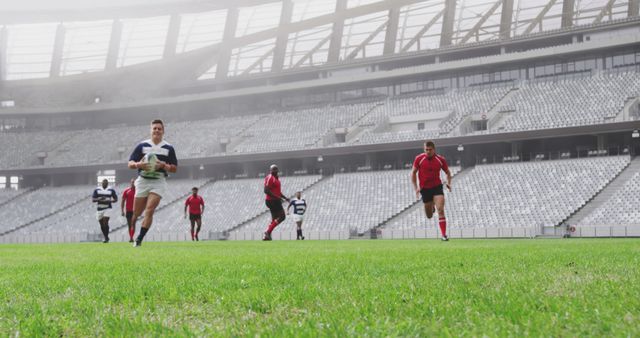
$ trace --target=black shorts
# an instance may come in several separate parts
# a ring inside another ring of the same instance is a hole
[[[433,188],[427,189],[421,189],[420,193],[421,193],[423,203],[428,203],[433,201],[434,196],[440,195],[444,195],[443,186],[442,184],[439,185]]]
[[[266,205],[270,211],[273,220],[274,219],[283,216],[285,213],[284,209],[280,200],[266,200]]]
[[[200,220],[201,218],[201,214],[195,214],[189,213],[189,219],[192,221]]]
[[[133,216],[133,211],[126,211],[125,215],[127,220],[127,223],[130,223]]]

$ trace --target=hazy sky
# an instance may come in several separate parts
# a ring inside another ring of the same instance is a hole
[[[82,20],[82,13],[111,13],[98,9],[109,7],[117,9],[150,6],[157,8],[192,4],[197,8],[205,8],[205,12],[182,13],[176,52],[180,53],[221,42],[226,16],[226,9],[207,9],[208,5],[230,0],[0,0],[0,13],[23,12],[25,24],[10,23],[5,27],[8,36],[6,66],[8,80],[49,77],[56,27],[62,23],[66,30],[59,76],[63,76],[104,70],[113,20],[108,14],[101,17]],[[167,12],[151,17],[122,17],[122,31],[117,63],[118,67],[157,60],[162,57],[170,19]],[[442,16],[420,38],[417,43],[409,44],[416,34],[444,9],[444,1],[426,0],[401,7],[396,51],[415,51],[439,47],[442,22]],[[454,44],[494,39],[499,36],[501,9],[493,7],[496,0],[457,0],[453,39]],[[358,47],[370,34],[387,21],[389,15],[384,10],[345,20],[340,56],[344,60],[355,50],[358,58],[382,55],[385,33],[380,32],[363,48],[358,51]],[[301,59],[306,66],[322,64],[327,60],[331,23],[291,33],[286,48],[284,69],[297,65]],[[546,13],[543,22],[530,28],[530,20],[541,12],[549,0],[514,0],[512,35],[560,28],[562,1],[558,0]],[[229,76],[252,72],[270,71],[275,38],[232,49]],[[242,36],[277,27],[282,5],[278,0],[264,4],[240,8],[235,36]],[[335,9],[335,0],[294,0],[292,22],[330,13]],[[575,0],[574,25],[591,24],[608,0]],[[40,20],[35,23],[27,23],[30,11],[75,12],[74,20]],[[627,0],[616,0],[612,19],[626,17]],[[467,34],[491,7],[497,9],[484,22],[478,34],[471,36]],[[350,8],[384,0],[347,0],[347,7]],[[215,64],[202,78],[214,77],[217,68]],[[303,59],[309,50],[315,51],[312,57]],[[5,18],[9,20],[14,17],[9,14]]]
[[[0,0],[0,10],[13,11],[44,10],[60,10],[71,9],[75,10],[85,8],[108,7],[118,7],[133,6],[148,5],[161,6],[164,4],[189,3],[204,3],[212,1],[194,0],[18,0]]]

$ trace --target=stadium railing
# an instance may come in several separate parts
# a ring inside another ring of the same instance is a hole
[[[526,228],[449,228],[449,237],[453,239],[484,239],[517,238],[556,237],[589,238],[634,237],[640,237],[640,224],[623,226],[611,226],[567,227],[555,227],[552,232],[544,231],[536,227]],[[74,234],[59,233],[55,234],[35,234],[31,236],[17,235],[8,235],[0,237],[0,243],[5,244],[69,243],[92,242],[101,242],[101,235],[94,233]],[[439,239],[439,231],[434,227],[429,228],[397,230],[388,230],[382,229],[378,230],[375,238],[388,240],[411,239]],[[150,232],[145,239],[146,242],[165,242],[190,241],[190,233],[186,232]],[[305,240],[347,240],[352,238],[348,230],[342,231],[304,231]],[[225,239],[235,241],[251,240],[257,241],[262,239],[262,232],[253,231],[249,232],[231,232]],[[272,235],[273,240],[295,240],[296,236],[295,231],[275,231]],[[128,234],[111,234],[111,242],[128,242]],[[200,240],[217,240],[222,238],[208,232],[202,232]]]

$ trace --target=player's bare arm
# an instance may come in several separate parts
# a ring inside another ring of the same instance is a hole
[[[447,171],[446,169],[445,172],[447,178],[447,182],[446,186],[449,191],[451,191],[452,177],[452,176],[449,169],[447,167]]]
[[[161,161],[157,161],[156,166],[156,170],[161,170],[163,169],[167,171],[167,172],[174,173],[177,171],[177,166],[175,165],[169,164],[165,162]]]
[[[270,196],[275,199],[281,200],[283,199],[287,201],[287,202],[290,201],[287,197],[283,195],[284,196],[278,196],[273,193],[269,188],[265,186],[264,189],[264,193]]]
[[[148,163],[145,163],[141,161],[139,162],[133,161],[129,161],[128,164],[128,168],[131,169],[135,169],[148,170],[149,168],[149,167]]]
[[[420,195],[420,190],[417,184],[417,176],[418,168],[414,167],[413,168],[411,174],[411,181],[413,185],[414,190],[416,193],[416,195],[419,199]]]

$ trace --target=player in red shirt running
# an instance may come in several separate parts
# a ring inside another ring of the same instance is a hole
[[[134,209],[135,185],[135,179],[131,179],[129,188],[125,189],[122,195],[121,204],[121,215],[126,217],[130,238],[130,243],[134,242],[133,237],[135,233],[135,226],[132,222],[133,213]]]
[[[445,200],[443,185],[440,178],[440,170],[444,171],[447,176],[446,188],[451,192],[451,184],[452,178],[445,158],[435,153],[435,145],[433,141],[426,141],[424,145],[424,152],[415,158],[411,175],[411,180],[418,199],[421,195],[427,219],[431,219],[434,212],[434,202],[439,216],[439,225],[441,232],[443,241],[448,241],[448,237],[446,233]],[[420,187],[417,185],[419,180]]]
[[[187,198],[185,202],[185,206],[184,211],[186,220],[187,216],[187,206],[189,210],[189,217],[191,229],[191,233],[192,241],[200,241],[198,236],[201,229],[202,220],[201,220],[203,211],[205,207],[203,198],[197,194],[198,192],[198,188],[193,186],[192,191],[192,195]],[[197,227],[194,232],[194,226],[197,222]]]
[[[281,184],[278,177],[279,168],[274,164],[270,166],[270,174],[265,177],[264,186],[264,192],[266,195],[266,204],[271,213],[272,220],[264,234],[263,240],[268,241],[272,240],[271,235],[276,226],[285,220],[285,211],[282,205],[282,200],[291,201],[281,193]]]

